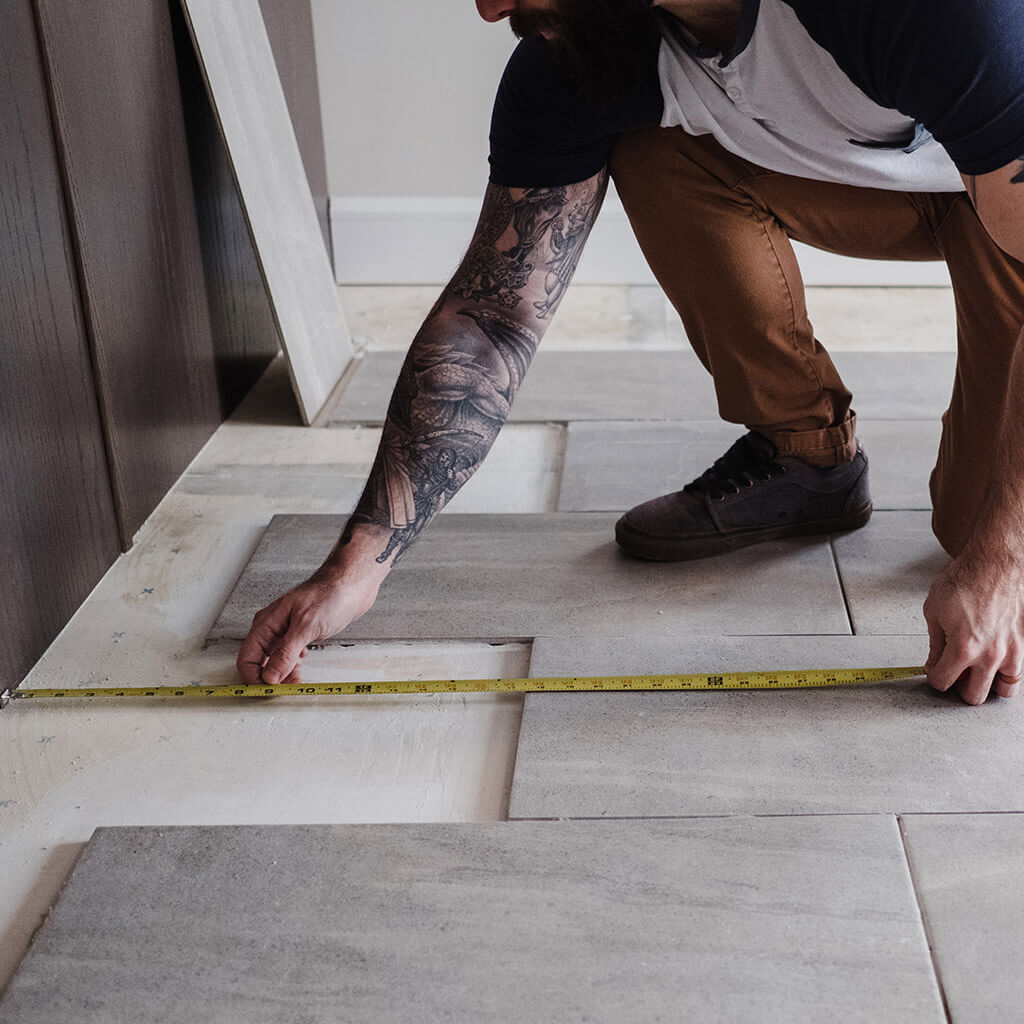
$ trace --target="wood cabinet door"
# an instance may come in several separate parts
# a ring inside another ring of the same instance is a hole
[[[0,662],[0,686],[16,686],[119,554],[118,534],[103,435],[48,104],[31,0],[7,0],[0,18],[0,338],[0,614],[6,655]]]

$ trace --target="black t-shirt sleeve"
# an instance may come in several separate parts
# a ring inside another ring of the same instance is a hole
[[[976,175],[996,170],[1024,153],[1024,0],[786,0],[814,39],[832,54],[842,69],[864,92],[881,105],[896,109],[922,123],[945,148],[962,174]]]
[[[604,167],[615,136],[626,130],[660,123],[663,106],[655,54],[635,84],[601,105],[590,104],[580,96],[558,60],[554,49],[543,39],[523,39],[512,54],[499,85],[492,116],[490,135],[490,181],[496,185],[527,188],[573,184],[590,178]]]

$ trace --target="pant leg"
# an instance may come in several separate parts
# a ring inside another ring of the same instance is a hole
[[[956,556],[968,542],[992,477],[995,449],[1005,416],[1016,415],[1020,396],[1008,394],[1009,365],[1017,347],[1024,344],[1024,264],[1005,254],[990,237],[965,194],[950,209],[935,231],[950,270],[956,303],[958,334],[957,368],[950,405],[943,418],[943,429],[937,464],[930,480],[933,505],[933,530],[947,552]]]
[[[618,138],[610,159],[611,173],[644,254],[679,315],[697,355],[713,376],[722,418],[763,432],[783,452],[826,467],[852,458],[855,444],[851,397],[823,346],[815,339],[805,305],[803,284],[790,238],[845,255],[894,259],[942,259],[934,234],[910,195],[825,183],[770,172],[731,155],[709,136],[693,137],[678,129],[652,128],[629,133]]]

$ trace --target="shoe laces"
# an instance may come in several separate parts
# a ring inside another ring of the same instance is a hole
[[[750,440],[750,434],[740,439],[706,471],[683,488],[684,492],[695,494],[706,494],[714,500],[721,500],[730,495],[738,494],[741,490],[769,480],[774,476],[786,473],[786,468]],[[762,444],[771,444],[765,439]]]

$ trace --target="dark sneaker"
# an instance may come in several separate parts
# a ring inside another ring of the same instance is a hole
[[[779,456],[773,443],[753,430],[739,440],[703,474],[680,491],[647,501],[626,513],[616,524],[616,541],[630,555],[651,560],[676,561],[704,558],[758,542],[794,536],[839,532],[864,526],[872,514],[867,459],[859,445],[853,460],[834,468],[814,468],[793,457]]]

